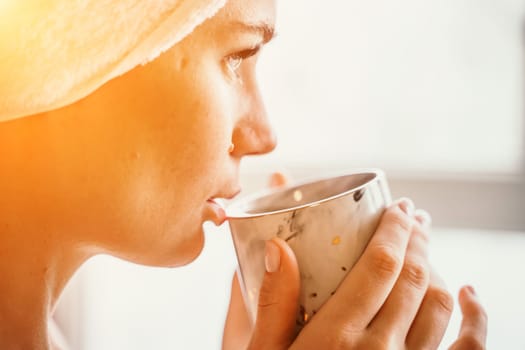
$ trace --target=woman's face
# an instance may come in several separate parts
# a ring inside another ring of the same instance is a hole
[[[274,0],[229,0],[223,9],[196,29],[192,34],[150,63],[111,81],[86,98],[70,106],[31,118],[43,125],[53,145],[49,147],[52,155],[46,182],[53,184],[48,190],[52,195],[59,225],[84,241],[94,244],[103,251],[138,263],[170,266],[188,263],[200,253],[204,241],[202,223],[207,220],[220,221],[210,198],[234,196],[239,190],[238,173],[241,156],[270,152],[275,146],[275,139],[267,119],[255,77],[255,67],[259,50],[272,36],[275,18]]]

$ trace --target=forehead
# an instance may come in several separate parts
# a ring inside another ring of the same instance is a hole
[[[275,24],[276,8],[275,0],[227,0],[225,5],[212,20],[215,22],[232,23],[230,22],[258,23],[265,24],[273,28]]]

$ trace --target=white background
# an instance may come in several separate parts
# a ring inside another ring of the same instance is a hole
[[[280,144],[274,155],[268,158],[268,163],[334,165],[346,164],[359,167],[376,166],[396,170],[466,172],[514,172],[520,169],[523,149],[523,83],[525,79],[523,51],[525,2],[521,0],[486,0],[314,1],[278,1],[278,39],[264,51],[260,65],[260,79],[270,115],[280,137]]]

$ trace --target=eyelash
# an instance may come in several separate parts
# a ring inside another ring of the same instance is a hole
[[[240,76],[238,70],[244,60],[250,58],[258,53],[260,49],[260,45],[256,46],[256,47],[240,51],[227,56],[225,60],[226,67],[229,72],[234,75],[235,78],[239,80]]]

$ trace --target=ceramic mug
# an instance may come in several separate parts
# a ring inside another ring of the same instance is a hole
[[[235,201],[226,207],[226,212],[239,264],[238,275],[245,303],[252,320],[256,319],[259,291],[265,272],[265,242],[274,237],[279,237],[286,241],[296,255],[300,273],[301,287],[299,299],[299,310],[296,321],[298,331],[312,318],[322,305],[335,291],[340,283],[359,258],[377,227],[383,211],[391,202],[391,196],[384,173],[377,169],[369,169],[300,183],[275,190],[264,191]]]

